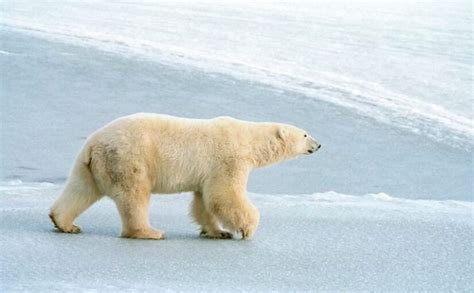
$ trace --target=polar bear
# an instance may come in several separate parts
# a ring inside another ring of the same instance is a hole
[[[115,120],[93,133],[86,141],[76,160],[70,175],[60,196],[51,207],[49,216],[57,229],[62,232],[71,233],[80,233],[80,228],[74,224],[74,220],[91,205],[105,195],[109,196],[116,204],[122,221],[122,237],[142,239],[164,239],[164,232],[152,228],[149,222],[148,210],[151,193],[167,193],[194,192],[190,213],[201,228],[201,236],[209,238],[232,238],[234,233],[240,233],[243,240],[251,238],[255,231],[259,221],[259,213],[246,196],[246,186],[249,173],[254,168],[266,166],[304,154],[311,154],[322,146],[303,130],[287,124],[249,122],[227,117],[220,117],[212,119],[190,119],[150,113],[138,113]]]

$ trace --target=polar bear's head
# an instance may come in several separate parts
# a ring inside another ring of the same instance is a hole
[[[321,148],[321,145],[304,130],[290,125],[281,124],[278,128],[278,136],[284,143],[286,147],[289,156],[296,156],[304,154],[311,154],[315,152]]]

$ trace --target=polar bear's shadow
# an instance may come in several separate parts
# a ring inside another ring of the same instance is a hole
[[[125,238],[120,236],[120,231],[117,229],[107,229],[103,227],[97,227],[93,228],[89,227],[89,229],[82,229],[81,233],[75,234],[63,233],[54,228],[47,230],[42,230],[51,233],[55,233],[73,237],[78,236],[82,238],[86,238],[89,236],[104,238],[108,238],[119,239],[128,242],[153,242],[160,243],[158,242],[178,241],[207,242],[222,242],[220,241],[226,242],[234,240],[240,240],[240,238],[236,237],[228,239],[212,239],[201,236],[197,233],[187,232],[166,232],[165,240],[157,240],[137,239]]]
[[[104,238],[120,239],[124,241],[131,242],[147,242],[178,241],[196,241],[205,242],[226,241],[239,240],[240,238],[235,236],[229,239],[212,239],[201,236],[198,230],[194,231],[174,231],[170,230],[165,232],[165,240],[159,240],[133,239],[121,237],[120,232],[120,227],[116,227],[116,225],[108,225],[90,224],[85,225],[81,225],[81,232],[77,234],[64,233],[52,227],[43,227],[42,232],[47,233],[53,233],[67,237],[75,237],[86,238],[89,236]],[[36,228],[36,233],[38,230]]]

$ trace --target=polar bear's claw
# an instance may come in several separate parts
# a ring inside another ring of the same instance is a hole
[[[213,239],[231,239],[233,238],[233,234],[229,232],[225,231],[218,231],[211,233],[207,232],[206,230],[202,230],[200,233],[200,236],[203,237]]]
[[[72,226],[68,231],[64,231],[62,232],[68,233],[77,234],[81,232],[81,228],[80,227],[76,225],[72,225]]]
[[[50,214],[49,215],[49,216],[55,228],[59,229],[59,228],[56,222],[52,213]]]
[[[220,235],[221,237],[219,238],[224,239],[229,239],[233,238],[233,234],[229,232],[221,232]]]
[[[239,233],[240,232],[242,236],[242,238],[240,239],[245,240],[249,240],[251,237],[252,239],[253,231],[251,231],[247,229],[240,229]]]

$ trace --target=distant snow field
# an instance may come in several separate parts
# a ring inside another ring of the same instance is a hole
[[[249,194],[261,213],[261,222],[254,239],[245,242],[237,238],[231,240],[207,240],[199,237],[197,227],[187,215],[190,194],[155,196],[151,208],[151,221],[154,227],[166,230],[167,239],[163,241],[144,241],[119,238],[120,219],[111,200],[104,199],[85,212],[77,221],[84,231],[78,235],[55,233],[47,215],[49,206],[60,191],[61,185],[46,183],[24,183],[20,181],[0,183],[0,252],[0,290],[157,290],[336,290],[473,290],[472,235],[472,202],[397,199],[385,194],[373,194],[360,197],[331,192],[308,195],[275,195]]]
[[[292,1],[290,6],[286,1],[234,1],[230,3],[219,1],[110,1],[106,0],[57,2],[57,1],[4,1],[0,27],[25,33],[47,39],[85,46],[130,57],[140,56],[162,63],[195,67],[208,72],[218,72],[304,94],[310,99],[323,100],[351,110],[381,122],[426,136],[449,145],[468,150],[473,149],[471,70],[472,40],[468,37],[470,33],[470,2],[466,0],[442,0],[427,4],[419,1]]]

